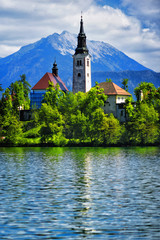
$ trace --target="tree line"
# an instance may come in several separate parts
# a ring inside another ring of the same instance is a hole
[[[160,88],[156,88],[152,83],[141,82],[134,90],[137,100],[135,103],[131,97],[126,100],[125,109],[126,107],[127,120],[125,123],[121,123],[112,114],[108,115],[104,113],[102,107],[107,99],[107,96],[103,93],[103,89],[99,88],[98,84],[87,93],[79,92],[75,94],[71,92],[64,93],[60,89],[58,85],[54,86],[50,81],[49,86],[44,96],[41,108],[32,110],[32,119],[29,121],[20,121],[19,114],[19,108],[30,109],[30,99],[29,101],[30,86],[26,79],[26,75],[21,75],[19,80],[9,86],[2,95],[0,102],[0,144],[9,146],[34,146],[38,145],[47,146],[110,146],[145,145],[159,145],[160,135],[159,127],[160,123]],[[122,83],[124,89],[128,90],[128,82],[125,78]],[[143,95],[143,99],[139,99],[140,91]]]

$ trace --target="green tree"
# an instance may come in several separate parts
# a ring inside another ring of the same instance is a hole
[[[125,107],[127,116],[125,116],[129,119],[132,118],[135,112],[134,102],[132,97],[128,97],[125,101]]]
[[[154,143],[157,141],[158,137],[158,119],[159,121],[158,112],[154,109],[153,105],[150,106],[146,103],[142,103],[136,107],[134,115],[132,117],[129,122],[126,123],[126,127],[128,135],[128,142],[132,144],[147,144]]]
[[[117,144],[120,140],[122,134],[122,130],[119,122],[118,119],[117,119],[112,115],[114,114],[110,114],[110,116],[106,116],[103,120],[101,128],[102,132],[102,139],[103,143],[108,145],[111,144]]]
[[[46,92],[44,96],[44,98],[42,102],[47,104],[48,105],[52,106],[52,108],[58,107],[59,98],[64,94],[60,89],[58,84],[57,83],[55,87],[53,83],[49,81],[49,87],[48,87]]]
[[[9,88],[8,87],[2,95],[1,106],[1,113],[3,116],[6,115],[10,115],[12,112],[12,97],[11,97]]]
[[[24,94],[25,100],[28,100],[31,86],[27,80],[26,81],[26,76],[27,75],[24,74],[20,75],[20,80],[18,82],[22,83],[23,85]]]
[[[2,84],[0,84],[0,91],[3,91],[2,86]]]
[[[29,96],[31,89],[30,90],[31,86],[27,80],[26,81],[26,76],[27,75],[23,74],[21,75],[20,76],[20,80],[18,82],[23,84],[24,100],[25,98],[24,105],[24,109],[30,109],[30,100]]]
[[[154,99],[155,93],[156,93],[156,89],[153,83],[143,82],[141,82],[134,90],[135,95],[137,99],[137,101],[143,100],[144,101],[150,104],[151,104]],[[140,98],[140,95],[142,92],[143,96],[141,100]]]
[[[155,109],[159,114],[159,121],[160,119],[160,87],[158,88],[157,88],[155,92],[154,97],[151,102],[153,105]]]
[[[59,112],[63,115],[64,125],[64,132],[65,136],[69,139],[73,139],[75,137],[77,140],[77,137],[82,130],[81,128],[78,132],[76,131],[78,124],[79,126],[79,122],[84,121],[84,116],[79,109],[80,109],[80,105],[84,98],[84,93],[79,92],[78,95],[71,92],[67,92],[67,93],[60,96],[58,100],[59,100],[58,104],[58,108]],[[82,116],[82,119],[79,118]]]
[[[113,81],[109,78],[110,79],[106,78],[106,82],[111,82]]]
[[[79,107],[78,99],[77,98],[75,94],[72,93],[74,92],[66,92],[65,94],[61,95],[62,96],[58,98],[58,109],[62,115],[64,115],[67,119],[72,114],[76,114]]]
[[[104,90],[99,88],[99,86],[97,85],[94,87],[88,92],[84,94],[85,93],[80,93],[80,92],[76,94],[79,109],[81,113],[83,113],[86,118],[86,132],[85,137],[86,135],[86,140],[90,138],[91,142],[98,142],[99,140],[99,130],[97,133],[95,129],[100,129],[100,119],[104,118],[103,117],[103,113],[104,113],[101,107],[104,106],[104,102],[106,101],[107,97],[103,92]],[[98,124],[98,120],[99,122],[99,127]]]
[[[22,135],[22,126],[16,115],[14,115],[13,106],[12,96],[10,95],[10,91],[8,87],[3,94],[2,97],[1,104],[1,108],[0,125],[1,137],[3,137],[5,138],[4,142],[8,143],[6,144],[16,145],[19,143]]]
[[[44,143],[51,143],[57,145],[57,146],[62,145],[65,141],[65,139],[63,135],[63,126],[64,122],[62,118],[62,116],[59,112],[57,108],[55,108],[53,109],[51,105],[47,105],[46,103],[43,103],[41,108],[39,112],[39,117],[41,125],[41,131],[40,129],[41,138],[41,142]]]
[[[104,101],[106,101],[107,96],[104,95],[103,90],[104,89],[100,89],[98,85],[94,86],[88,93],[79,92],[75,94],[71,93],[67,93],[62,96],[64,97],[60,97],[59,100],[58,108],[60,112],[63,116],[64,122],[64,130],[65,136],[69,139],[74,139],[72,138],[78,139],[81,141],[89,141],[87,140],[93,138],[93,142],[96,138],[97,137],[92,137],[94,130],[94,124],[96,116],[97,113],[98,115],[98,111],[103,111],[100,107],[104,105]],[[91,125],[93,126],[91,129]]]
[[[71,114],[70,117],[70,121],[67,126],[66,133],[67,137],[69,137],[71,139],[77,139],[81,142],[84,142],[86,139],[87,117],[83,114],[85,113],[81,113],[78,109],[77,114]]]
[[[79,103],[79,107],[82,113],[83,112],[84,114],[88,114],[90,115],[97,109],[103,106],[104,106],[104,102],[106,101],[107,97],[103,92],[105,90],[101,88],[98,87],[100,86],[96,86],[92,88],[91,89],[91,90],[84,95],[80,94],[82,93],[77,93],[77,98]]]
[[[12,99],[13,101],[13,108],[14,112],[18,114],[20,109],[23,108],[24,108],[25,102],[24,91],[23,84],[20,82],[16,81],[13,85]]]
[[[3,116],[3,120],[1,119],[2,122],[0,123],[1,127],[1,135],[5,138],[4,142],[8,144],[15,145],[19,144],[21,142],[22,132],[22,125],[20,121],[18,120],[16,116],[11,115],[9,116],[8,114]]]
[[[128,92],[128,79],[123,79],[122,84],[122,88]]]
[[[29,94],[29,86],[31,86],[27,82],[24,77],[26,75],[21,75],[23,76],[22,79],[13,83],[9,86],[11,97],[12,95],[13,105],[14,112],[18,114],[19,110],[22,109],[29,109],[30,107],[30,102],[28,94]]]
[[[11,96],[12,96],[13,101],[13,105],[14,111],[18,113],[19,109],[21,108],[25,109],[29,109],[30,107],[30,101],[29,97],[30,89],[31,85],[26,81],[26,75],[24,74],[22,75],[20,75],[20,80],[17,81],[13,83],[11,83],[9,87]]]
[[[88,120],[87,129],[87,135],[94,144],[99,144],[103,142],[101,140],[102,136],[102,126],[104,121],[105,121],[104,119],[106,118],[104,112],[101,108],[100,108],[95,109],[91,114],[91,115]]]

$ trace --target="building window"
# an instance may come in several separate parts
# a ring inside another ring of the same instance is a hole
[[[87,77],[89,77],[89,73],[87,73]]]
[[[123,116],[123,110],[121,110],[121,116]]]
[[[81,77],[81,73],[78,73],[78,77]]]
[[[87,59],[87,65],[89,68],[89,59]]]
[[[77,60],[77,66],[82,66],[82,60]]]

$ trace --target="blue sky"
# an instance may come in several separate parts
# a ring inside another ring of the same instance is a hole
[[[82,10],[83,12],[85,31],[88,39],[93,40],[97,40],[106,42],[110,44],[145,66],[155,71],[160,72],[160,0],[84,0],[26,0],[0,0],[0,57],[4,57],[18,50],[22,46],[32,43],[55,32],[60,33],[65,30],[77,34],[79,30],[79,24],[81,12]]]
[[[96,2],[97,4],[102,6],[107,5],[108,5],[114,8],[120,8],[121,6],[121,0],[97,0]]]

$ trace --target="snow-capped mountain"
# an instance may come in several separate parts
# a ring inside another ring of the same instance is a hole
[[[38,80],[47,72],[51,72],[54,60],[56,59],[59,71],[59,75],[64,82],[71,91],[72,87],[72,75],[73,69],[72,61],[73,63],[72,56],[75,51],[77,44],[77,35],[65,31],[60,34],[55,33],[32,44],[23,47],[15,53],[4,58],[0,58],[0,84],[1,82],[4,89],[7,87],[13,82],[19,79],[21,74],[26,74],[27,80],[31,85],[33,87]],[[127,56],[112,46],[106,43],[97,41],[89,41],[88,39],[87,44],[90,53],[92,57],[92,85],[94,85],[95,81],[101,82],[106,80],[106,78],[110,78],[110,74],[117,73],[117,79],[116,83],[120,85],[119,81],[128,76],[131,78],[135,71],[140,71],[139,76],[143,76],[146,71],[150,71],[151,83],[153,80],[157,83],[157,74],[150,70],[146,68],[137,62]],[[141,81],[141,77],[137,79],[136,85]]]

